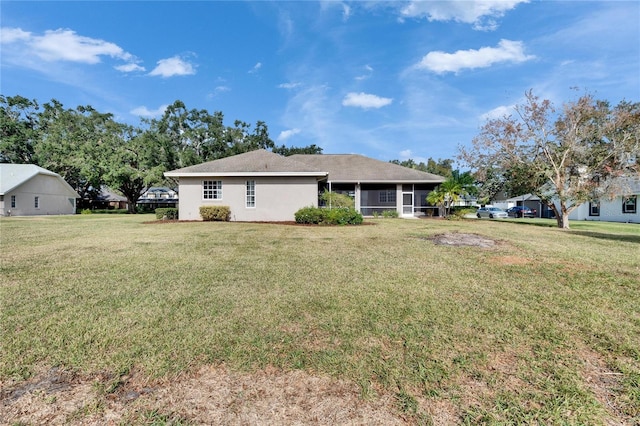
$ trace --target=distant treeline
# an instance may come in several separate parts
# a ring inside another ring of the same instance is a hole
[[[36,101],[19,96],[7,97],[0,95],[0,162],[34,164],[58,173],[85,199],[94,199],[104,185],[120,192],[127,197],[130,211],[134,212],[137,201],[148,187],[158,185],[175,185],[163,176],[163,172],[259,149],[267,149],[284,156],[301,153],[321,154],[323,149],[315,145],[296,147],[277,146],[269,136],[266,122],[258,121],[254,126],[237,119],[232,126],[225,126],[223,112],[210,113],[206,110],[189,109],[179,100],[168,107],[160,119],[142,120],[139,126],[120,123],[109,113],[102,113],[89,106],[79,106],[74,109],[65,108],[57,99],[41,105]]]

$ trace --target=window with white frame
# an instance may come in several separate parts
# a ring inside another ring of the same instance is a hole
[[[37,210],[39,207],[39,196],[35,196],[34,199],[34,206]]]
[[[217,200],[222,199],[222,181],[218,180],[217,181],[213,180],[204,180],[203,183],[203,199],[208,200],[206,199]]]
[[[600,214],[600,204],[599,200],[594,200],[589,203],[589,216],[599,216]]]
[[[253,180],[248,180],[250,181],[246,181],[246,207],[249,208],[255,208],[256,204],[255,203],[255,181]]]
[[[379,202],[382,203],[395,203],[396,201],[396,191],[390,190],[383,190],[379,192]]]
[[[622,211],[624,213],[636,213],[637,211],[637,196],[635,195],[633,196],[625,197],[623,198]]]
[[[16,195],[11,195],[11,208],[16,208]]]

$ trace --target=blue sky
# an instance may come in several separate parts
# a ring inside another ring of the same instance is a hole
[[[239,119],[254,124],[259,120],[266,121],[273,141],[290,146],[320,145],[326,153],[356,153],[387,161],[393,159],[455,158],[458,146],[469,144],[487,118],[508,114],[529,90],[558,104],[573,99],[586,90],[615,104],[621,100],[640,101],[640,1],[553,1],[487,0],[483,1],[396,1],[392,2],[288,1],[105,2],[73,1],[60,2],[2,1],[0,5],[1,28],[1,56],[0,93],[6,96],[20,95],[43,103],[55,98],[71,109],[84,104],[112,114],[120,121],[138,125],[141,117],[160,117],[165,106],[181,99],[190,108],[223,111],[227,126]]]

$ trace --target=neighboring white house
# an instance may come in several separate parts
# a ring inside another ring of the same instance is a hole
[[[623,195],[618,195],[612,199],[604,198],[590,202],[584,203],[572,211],[569,216],[569,220],[583,220],[602,221],[632,223],[640,223],[640,211],[638,208],[638,200],[640,193],[640,179],[633,179],[621,185]]]
[[[0,168],[0,216],[9,216],[50,215],[76,214],[76,200],[80,196],[60,175],[35,165],[23,164],[9,164],[1,163]]]
[[[358,155],[334,155],[328,154],[281,156],[263,149],[167,172],[165,176],[179,178],[179,220],[200,220],[199,208],[203,205],[224,205],[230,207],[232,221],[292,221],[296,211],[305,206],[318,206],[318,195],[326,190],[346,193],[354,198],[356,208],[365,215],[392,209],[405,217],[424,214],[426,207],[426,194],[445,179],[439,176]]]
[[[584,203],[572,210],[569,216],[569,220],[586,220],[631,223],[640,223],[640,211],[638,208],[638,198],[640,198],[640,179],[628,179],[618,184],[619,189],[618,192],[624,192],[624,195],[618,195],[612,198],[604,198]],[[536,209],[538,217],[548,218],[553,217],[553,211],[546,206],[537,196],[530,194],[523,195],[501,200],[495,200],[492,205],[505,209],[515,206],[523,205],[532,209]]]

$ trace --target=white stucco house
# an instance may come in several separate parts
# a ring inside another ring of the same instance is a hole
[[[572,211],[569,216],[569,220],[585,220],[614,222],[633,223],[640,223],[640,211],[638,208],[638,200],[640,197],[640,179],[626,179],[620,186],[619,194],[611,198],[603,198],[582,204]]]
[[[578,220],[606,221],[611,222],[634,223],[640,223],[640,211],[638,208],[638,200],[640,197],[640,179],[625,178],[620,180],[611,188],[618,188],[614,191],[618,194],[612,197],[606,197],[581,204],[569,213],[569,220],[573,221]],[[520,205],[524,205],[532,209],[536,209],[538,217],[548,218],[553,217],[553,212],[537,196],[530,194],[526,194],[506,199],[495,201],[493,205],[506,209],[513,206]]]
[[[346,193],[354,198],[356,208],[365,215],[392,209],[406,217],[424,214],[426,207],[426,195],[445,179],[439,176],[358,155],[334,155],[330,154],[281,156],[266,150],[258,150],[167,172],[165,176],[179,179],[179,220],[200,220],[199,207],[205,205],[223,205],[231,207],[231,221],[293,221],[296,210],[308,206],[318,206],[318,197],[325,190]]]
[[[9,216],[52,215],[76,214],[76,200],[80,196],[60,175],[35,165],[27,164],[9,164],[1,163],[0,168],[0,216]]]

